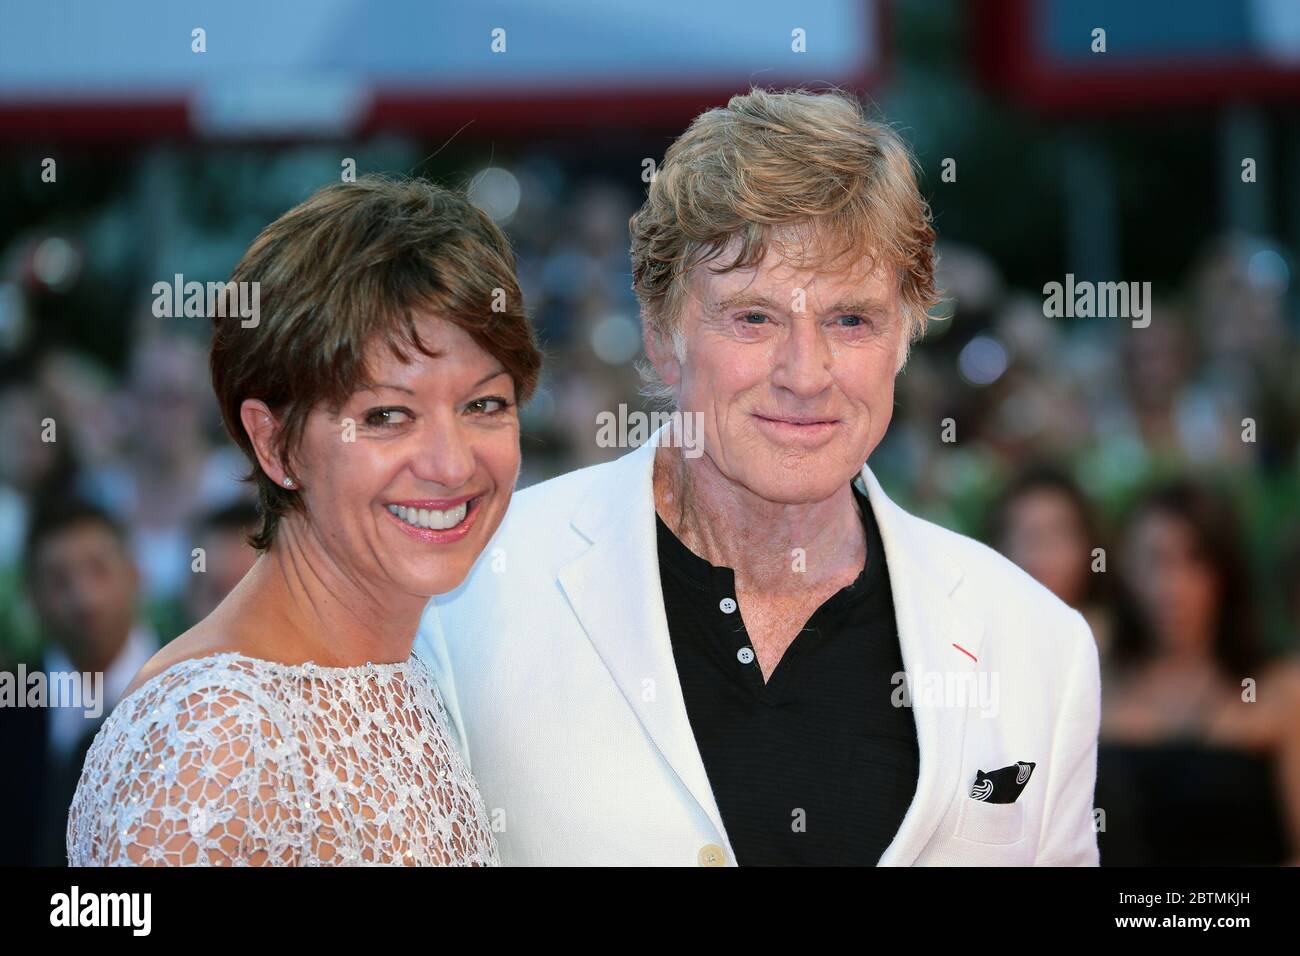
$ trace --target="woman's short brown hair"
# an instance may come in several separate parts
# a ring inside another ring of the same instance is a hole
[[[887,263],[898,270],[906,326],[897,367],[902,368],[910,345],[924,333],[930,308],[939,300],[934,283],[934,236],[929,207],[917,187],[912,154],[890,127],[866,119],[859,101],[839,92],[767,91],[756,88],[698,116],[667,151],[640,210],[630,220],[633,286],[642,307],[643,319],[656,334],[670,340],[677,331],[687,275],[697,265],[717,258],[733,238],[741,241],[736,259],[713,267],[719,272],[757,265],[763,259],[777,227],[805,229],[824,265],[854,257]],[[647,366],[651,394],[669,399]]]
[[[273,447],[286,467],[310,412],[320,405],[335,411],[370,382],[365,358],[376,343],[388,345],[400,360],[413,348],[431,355],[417,333],[416,313],[429,311],[465,330],[479,346],[502,363],[512,377],[519,403],[528,400],[536,385],[542,360],[521,300],[510,243],[491,218],[458,193],[418,179],[366,175],[355,182],[326,186],[267,226],[252,243],[231,274],[233,283],[258,283],[258,323],[247,328],[239,318],[215,317],[210,359],[212,382],[227,431],[253,463],[245,480],[256,483],[263,526],[249,541],[261,551],[270,547],[280,519],[290,508],[301,508],[300,492],[277,485],[263,472],[241,420],[241,402],[252,397],[265,402],[281,421]]]

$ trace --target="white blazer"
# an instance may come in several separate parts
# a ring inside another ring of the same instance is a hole
[[[502,861],[508,865],[736,865],[732,849],[690,726],[675,666],[660,585],[652,480],[653,440],[617,460],[570,473],[517,493],[496,535],[460,589],[429,602],[414,646],[435,672],[457,738],[495,820]],[[1085,619],[993,549],[905,512],[887,497],[869,467],[860,473],[883,538],[906,676],[895,695],[909,689],[919,743],[919,777],[912,803],[878,865],[1097,865],[1099,856],[1092,816],[1100,697],[1098,652]],[[1035,764],[1015,802],[987,802],[972,795],[978,772]]]

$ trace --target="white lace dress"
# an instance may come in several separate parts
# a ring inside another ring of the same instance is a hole
[[[473,779],[451,737],[447,716],[433,679],[417,655],[404,662],[340,668],[273,663],[232,652],[181,661],[144,683],[110,714],[90,747],[68,817],[67,842],[69,865],[500,865],[490,820]]]

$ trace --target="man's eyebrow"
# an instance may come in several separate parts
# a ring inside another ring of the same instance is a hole
[[[743,292],[717,301],[714,306],[715,311],[723,311],[733,308],[759,306],[779,311],[783,309],[770,297],[762,293]],[[826,310],[826,314],[851,314],[874,315],[888,314],[890,310],[884,302],[876,299],[855,300],[840,301]]]
[[[854,314],[873,315],[886,314],[890,311],[888,307],[883,301],[872,299],[865,300],[851,300],[837,303],[827,310],[829,313],[844,314]]]
[[[715,302],[713,307],[715,311],[723,311],[733,308],[739,307],[760,306],[775,309],[779,308],[774,300],[764,294],[751,292],[741,292],[721,299]]]

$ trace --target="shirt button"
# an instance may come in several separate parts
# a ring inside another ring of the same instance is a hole
[[[720,610],[725,614],[731,614],[735,612],[737,608],[737,604],[735,600],[729,597],[721,600],[719,604]]]
[[[738,650],[736,656],[739,662],[746,665],[752,663],[755,657],[754,650],[750,647],[746,646]]]
[[[707,844],[700,849],[698,855],[698,862],[700,866],[709,867],[714,867],[725,866],[725,851],[719,846],[715,844]]]

